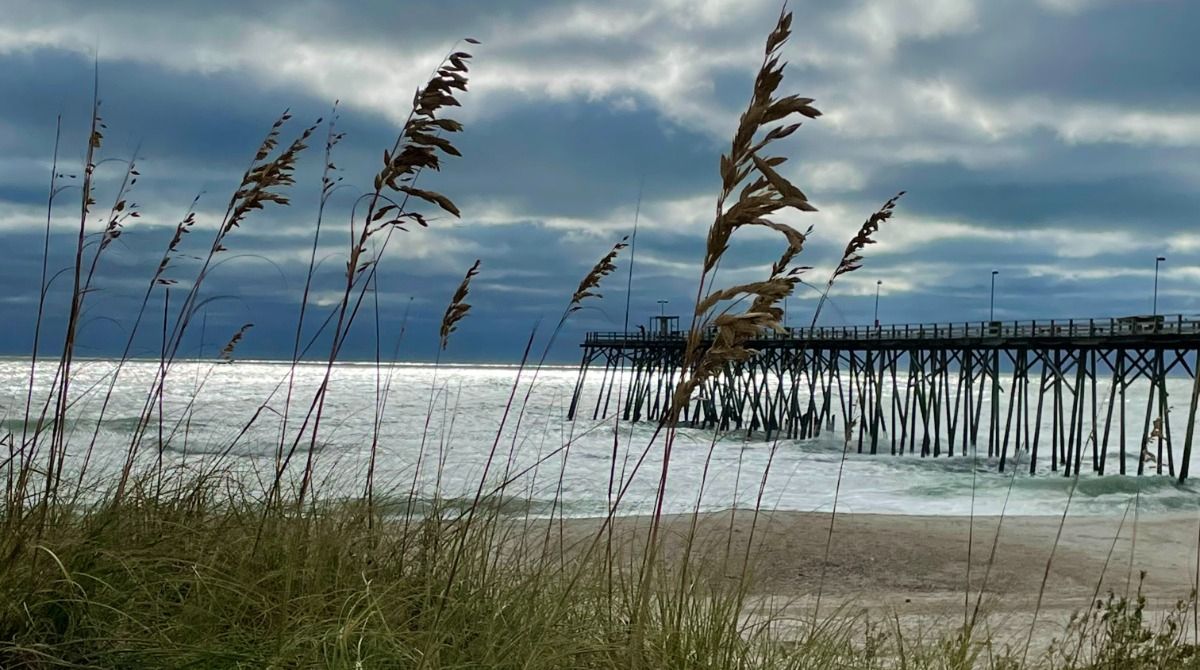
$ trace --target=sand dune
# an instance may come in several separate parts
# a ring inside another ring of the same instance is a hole
[[[825,513],[770,512],[758,515],[748,559],[753,575],[753,603],[780,606],[796,619],[811,617],[824,571],[820,612],[889,622],[920,631],[961,626],[965,612],[972,612],[982,587],[981,620],[999,643],[1024,644],[1061,518],[1052,517],[977,517],[973,523],[966,517],[853,514],[837,515],[827,565],[824,560],[830,519]],[[1200,517],[1174,515],[1135,516],[1131,510],[1127,518],[1104,516],[1067,517],[1050,567],[1035,635],[1035,647],[1060,635],[1071,614],[1089,607],[1096,595],[1136,593],[1140,571],[1147,571],[1142,587],[1150,612],[1164,612],[1194,589]],[[739,573],[754,517],[750,511],[703,514],[696,520],[697,554],[702,556],[706,579],[727,579]],[[669,560],[678,560],[691,526],[691,516],[679,515],[665,518],[665,552]],[[615,533],[633,548],[649,525],[648,517],[618,518]],[[582,542],[602,524],[596,519],[567,520],[566,535]],[[995,541],[995,561],[987,568]],[[970,586],[968,590],[968,546],[970,550]]]

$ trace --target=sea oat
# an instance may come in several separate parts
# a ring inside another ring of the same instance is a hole
[[[267,161],[271,150],[276,147],[280,126],[290,118],[290,114],[285,113],[273,124],[272,129],[256,155],[256,163],[244,175],[241,185],[232,198],[230,212],[223,225],[222,237],[240,224],[251,210],[263,209],[266,203],[289,204],[289,199],[281,194],[277,189],[294,184],[293,172],[300,153],[307,147],[306,143],[320,123],[321,119],[303,130],[300,136],[274,158]]]
[[[221,350],[219,356],[220,360],[224,362],[232,362],[234,350],[244,337],[246,333],[254,324],[252,323],[246,323],[239,328]]]
[[[443,135],[461,132],[463,125],[452,119],[438,116],[443,108],[461,106],[452,92],[467,91],[468,53],[458,51],[448,55],[427,83],[414,94],[411,113],[392,148],[383,152],[383,165],[373,179],[374,190],[366,220],[354,239],[346,268],[348,277],[353,278],[376,265],[378,258],[364,260],[368,239],[377,232],[390,228],[405,230],[404,226],[410,222],[426,228],[429,220],[422,213],[406,208],[407,199],[411,197],[431,203],[455,217],[461,212],[449,197],[435,191],[414,187],[415,180],[423,170],[440,171],[440,154],[461,156],[461,152]],[[404,196],[397,201],[385,194],[385,190],[399,193]],[[468,43],[477,44],[477,40],[467,39]]]
[[[572,297],[567,312],[573,312],[582,308],[581,302],[588,297],[601,297],[593,289],[598,288],[600,281],[606,276],[616,270],[615,260],[621,250],[627,247],[628,236],[625,236],[603,257],[597,263],[580,283],[578,288]]]
[[[815,327],[835,281],[839,277],[862,268],[862,258],[861,252],[867,245],[875,243],[874,234],[878,232],[881,225],[892,217],[897,200],[906,193],[901,191],[885,202],[881,208],[869,216],[854,236],[848,243],[839,262],[827,281],[817,306],[814,310],[811,326]]]
[[[455,332],[458,322],[465,317],[472,306],[464,301],[468,294],[471,280],[479,273],[480,262],[478,258],[468,270],[453,296],[447,308],[442,321],[440,331],[440,342],[442,350],[446,349],[450,334]]]
[[[816,211],[804,193],[777,170],[787,159],[765,154],[773,143],[794,133],[801,123],[788,123],[767,128],[771,124],[799,115],[811,119],[821,115],[810,99],[792,95],[776,99],[775,93],[782,80],[785,64],[780,61],[779,51],[790,35],[792,15],[784,11],[767,41],[763,62],[755,82],[750,103],[741,116],[729,150],[719,161],[722,189],[717,201],[716,215],[708,233],[697,304],[685,355],[685,367],[690,373],[677,385],[671,408],[677,417],[697,386],[730,363],[749,358],[754,352],[744,344],[766,331],[782,330],[783,311],[778,305],[791,294],[805,267],[789,267],[801,250],[812,228],[802,231],[769,218],[784,210]],[[762,226],[783,234],[787,244],[766,280],[713,290],[708,287],[734,232],[744,226]],[[731,309],[748,298],[750,305],[739,314]],[[731,305],[718,309],[726,301]],[[736,195],[736,202],[726,205]]]
[[[882,224],[892,217],[897,200],[906,193],[901,191],[886,202],[879,210],[870,215],[853,238],[848,243],[844,251],[842,258],[829,281],[831,284],[836,277],[856,270],[861,267],[862,260],[861,251],[868,245],[876,242],[873,236],[879,229]]]

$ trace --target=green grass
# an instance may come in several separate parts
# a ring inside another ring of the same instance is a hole
[[[737,588],[711,591],[695,582],[681,595],[669,569],[657,571],[641,621],[634,625],[642,582],[617,562],[607,563],[601,554],[545,544],[539,523],[528,533],[522,520],[490,514],[468,526],[460,515],[435,513],[406,527],[402,520],[375,519],[369,531],[362,504],[318,505],[298,515],[265,514],[254,502],[209,501],[208,492],[189,491],[187,495],[150,498],[131,496],[114,506],[102,505],[79,511],[59,510],[40,539],[10,533],[1,544],[5,560],[0,571],[0,664],[4,667],[492,667],[502,668],[751,667],[762,665],[784,651],[762,640],[746,639],[738,623]],[[610,592],[609,566],[616,575]]]
[[[0,545],[0,667],[178,668],[182,667],[461,668],[919,668],[1020,667],[1020,650],[999,650],[987,637],[963,640],[960,631],[901,633],[899,627],[831,611],[814,629],[747,602],[753,579],[750,570],[721,581],[705,573],[699,550],[686,577],[677,559],[662,559],[643,574],[644,532],[621,538],[609,561],[598,535],[561,547],[545,521],[485,510],[469,524],[459,510],[434,505],[424,517],[406,524],[401,516],[368,520],[366,506],[357,502],[314,503],[302,514],[268,513],[252,499],[230,498],[226,481],[215,478],[151,497],[137,489],[122,500],[81,509],[55,508],[40,538],[11,524]],[[1074,621],[1065,638],[1028,659],[1027,667],[1082,668],[1200,668],[1194,647],[1177,644],[1189,610],[1185,605],[1152,626],[1142,600],[1110,597]]]

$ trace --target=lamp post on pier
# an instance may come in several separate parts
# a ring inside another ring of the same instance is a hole
[[[876,285],[876,289],[874,313],[874,324],[877,329],[880,327],[879,316],[879,306],[880,288],[882,284],[882,280],[877,280]]]
[[[991,287],[990,296],[989,317],[989,321],[994,321],[995,284],[996,278],[998,274],[998,270],[991,270]]]
[[[1155,260],[1155,266],[1154,283],[1153,298],[1152,315],[1157,322],[1157,300],[1158,284],[1159,268],[1160,264],[1166,260],[1166,257],[1158,256]]]

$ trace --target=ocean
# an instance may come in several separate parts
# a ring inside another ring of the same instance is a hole
[[[316,486],[323,496],[355,495],[363,489],[378,423],[375,481],[378,499],[407,500],[415,478],[418,497],[471,498],[487,467],[487,492],[508,481],[501,500],[533,515],[595,516],[607,512],[613,492],[627,486],[617,510],[621,515],[652,512],[663,459],[663,438],[650,423],[619,423],[613,418],[565,420],[576,377],[575,368],[545,367],[536,373],[507,366],[339,363],[335,365],[316,445]],[[812,440],[774,440],[684,428],[674,442],[665,501],[665,512],[711,511],[758,504],[771,510],[830,511],[841,472],[838,512],[937,515],[1061,515],[1069,500],[1071,515],[1122,514],[1134,502],[1139,512],[1200,510],[1200,490],[1164,475],[1131,476],[1083,474],[1076,480],[1050,472],[1044,459],[1037,475],[1029,475],[1027,454],[1002,474],[987,453],[934,458],[886,453],[858,455],[856,442],[846,450],[837,430]],[[163,463],[193,467],[220,461],[231,470],[258,482],[269,481],[280,442],[290,447],[325,372],[324,364],[297,365],[283,436],[289,363],[241,360],[235,363],[181,362],[170,368],[161,419],[155,408],[141,454],[144,465],[157,460],[160,431]],[[110,360],[77,361],[72,383],[67,470],[77,472],[87,458],[87,481],[102,487],[119,469],[143,411],[147,390],[159,368],[156,361],[131,361],[121,371],[102,420],[99,415],[116,364]],[[0,360],[0,416],[5,430],[21,435],[29,373],[28,360]],[[1140,417],[1146,405],[1146,389],[1136,387],[1126,396],[1131,416]],[[1135,471],[1141,420],[1128,428],[1128,466]],[[53,363],[41,366],[35,384],[35,409],[53,375]],[[1188,399],[1191,381],[1181,378],[1168,381],[1170,397]],[[1186,401],[1175,400],[1171,417],[1182,427]],[[301,467],[310,441],[307,436],[298,443],[297,467]],[[1117,471],[1116,437],[1110,441],[1109,470]],[[597,395],[599,380],[595,374],[584,394]],[[381,412],[376,410],[381,391],[387,395]],[[1176,463],[1181,457],[1181,437],[1176,439]]]

